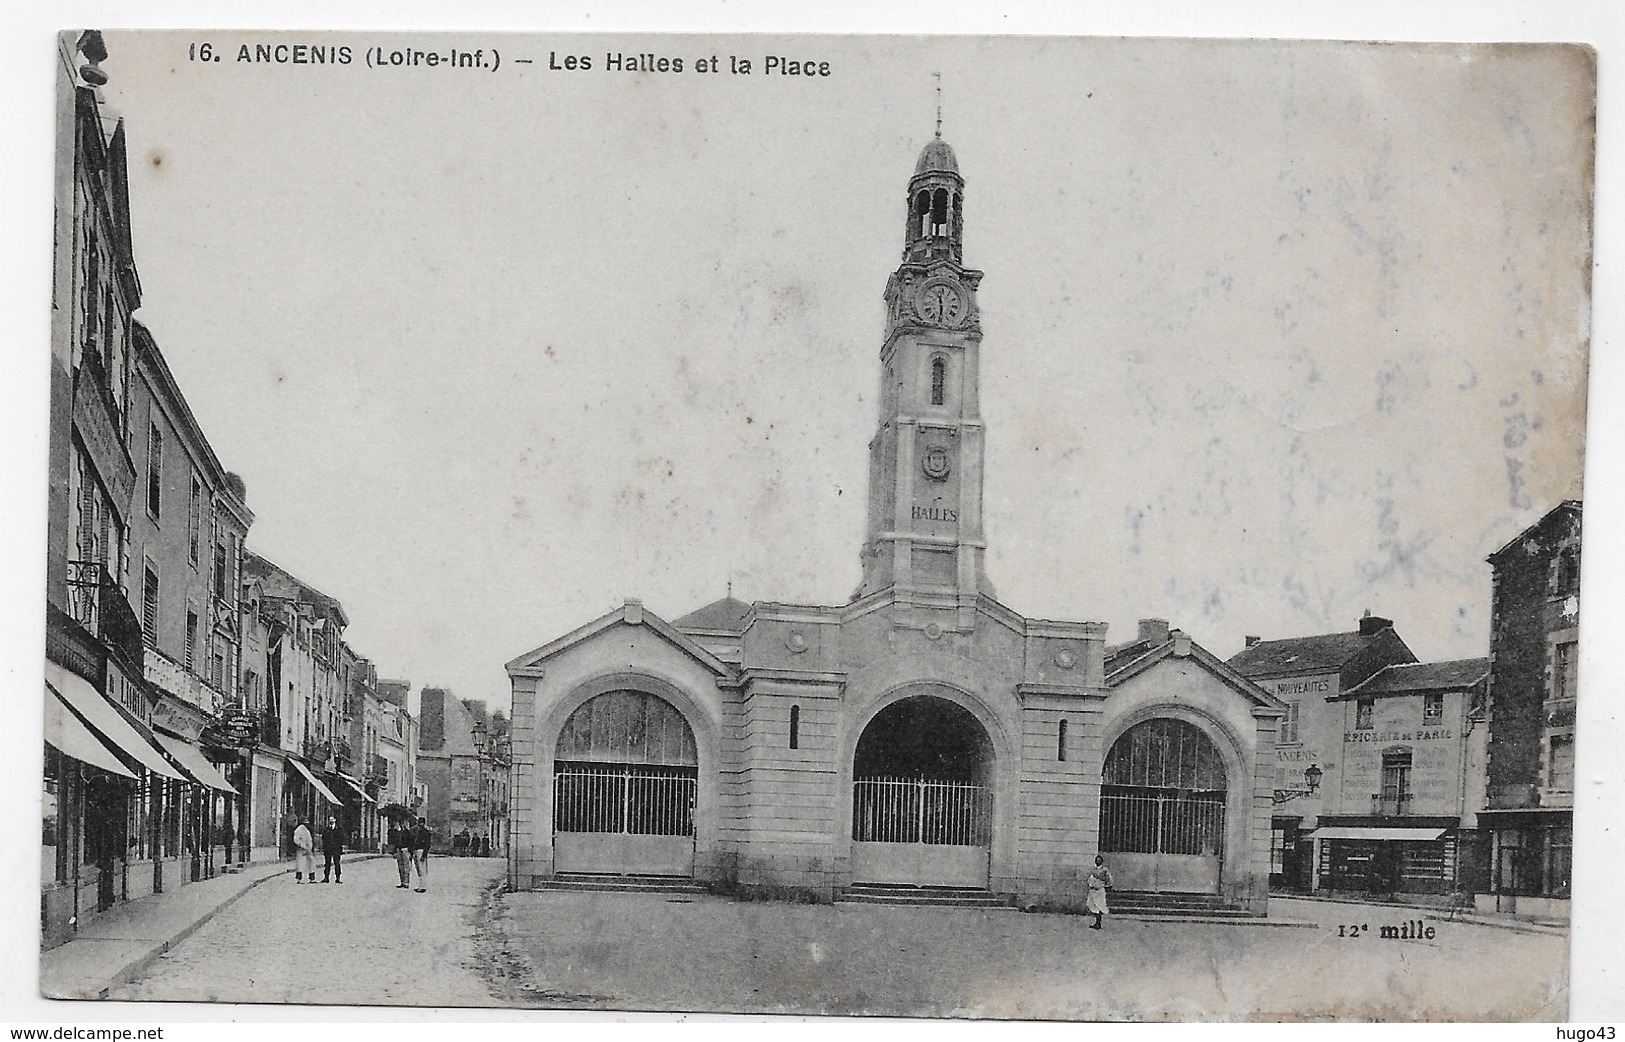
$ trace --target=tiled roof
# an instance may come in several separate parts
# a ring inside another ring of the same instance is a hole
[[[1355,631],[1351,632],[1264,641],[1243,650],[1226,663],[1246,677],[1259,677],[1277,673],[1327,671],[1337,670],[1362,650],[1372,638]]]
[[[745,621],[751,609],[751,605],[728,596],[704,606],[674,621],[672,626],[681,631],[721,631],[735,633],[743,633],[746,627]]]
[[[1459,689],[1470,687],[1483,679],[1487,674],[1490,662],[1486,657],[1438,662],[1389,665],[1368,679],[1343,693],[1343,697],[1353,697],[1428,690]]]

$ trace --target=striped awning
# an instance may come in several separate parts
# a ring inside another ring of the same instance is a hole
[[[375,799],[367,794],[363,784],[360,780],[339,772],[338,776],[344,783],[355,791],[364,802],[376,803]]]
[[[45,664],[46,684],[105,741],[157,775],[181,781],[187,780],[150,741],[140,733],[124,712],[87,681],[48,660]]]
[[[56,692],[47,687],[45,691],[44,740],[69,757],[111,773],[134,779],[135,775],[119,760],[118,756],[67,707]]]
[[[204,757],[199,747],[187,741],[160,733],[155,733],[158,742],[199,783],[216,790],[236,794],[237,790],[226,781],[215,766]]]
[[[291,757],[287,760],[325,800],[335,806],[342,806],[342,801],[300,761]]]

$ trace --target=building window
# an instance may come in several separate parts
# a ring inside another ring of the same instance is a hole
[[[1299,731],[1300,703],[1296,701],[1286,703],[1286,713],[1281,722],[1278,740],[1280,744],[1296,744],[1300,742]]]
[[[1287,830],[1283,828],[1272,828],[1270,851],[1270,873],[1277,876],[1284,874],[1287,845]]]
[[[187,523],[188,529],[188,553],[190,562],[195,566],[199,561],[199,533],[201,521],[202,486],[195,474],[192,479]]]
[[[149,564],[144,567],[142,598],[142,628],[144,636],[149,645],[156,646],[159,609],[159,595],[158,576],[153,566]]]
[[[1575,770],[1575,749],[1573,735],[1557,735],[1550,738],[1548,746],[1548,761],[1547,784],[1550,789],[1561,791],[1572,791],[1574,786]]]
[[[1554,588],[1554,596],[1563,597],[1578,593],[1580,586],[1580,566],[1579,547],[1571,546],[1561,551],[1555,562],[1553,582]]]
[[[1384,751],[1382,756],[1380,806],[1379,812],[1385,814],[1405,814],[1409,812],[1411,792],[1412,751],[1406,747]]]
[[[1374,700],[1370,699],[1361,699],[1356,702],[1356,711],[1355,728],[1359,730],[1370,729],[1374,726],[1373,722]]]
[[[227,583],[227,556],[225,547],[218,543],[214,546],[212,583],[214,596],[218,602],[224,602]]]
[[[1057,760],[1061,762],[1065,762],[1067,758],[1067,740],[1068,722],[1063,719],[1058,723],[1057,752]]]
[[[1578,653],[1577,642],[1557,643],[1554,650],[1553,681],[1551,696],[1553,700],[1570,699],[1576,697],[1577,687]]]
[[[1423,704],[1422,721],[1424,726],[1434,726],[1442,723],[1444,718],[1444,697],[1442,692],[1438,693],[1425,693],[1423,697]]]
[[[225,672],[225,657],[223,651],[217,649],[211,657],[210,676],[210,681],[213,687],[218,691],[223,689]]]
[[[162,468],[163,436],[155,423],[149,426],[149,441],[147,459],[148,468],[147,495],[147,511],[155,520],[161,516],[161,476]]]
[[[937,406],[943,405],[945,401],[946,366],[943,358],[938,357],[931,362],[931,404]]]
[[[792,705],[790,712],[789,727],[789,748],[794,749],[799,749],[799,735],[800,709],[798,705]]]
[[[1572,864],[1572,828],[1552,828],[1547,833],[1547,861],[1545,877],[1545,892],[1551,896],[1565,898],[1570,895]]]
[[[196,612],[188,611],[186,615],[186,623],[184,657],[184,665],[189,670],[194,670],[198,618]]]

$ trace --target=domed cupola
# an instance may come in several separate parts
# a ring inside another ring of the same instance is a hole
[[[920,152],[914,175],[909,181],[904,257],[906,261],[921,262],[938,259],[962,262],[962,208],[964,185],[954,151],[940,136],[940,131]]]

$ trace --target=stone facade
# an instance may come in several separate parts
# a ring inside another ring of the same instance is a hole
[[[1081,905],[1087,873],[1103,851],[1126,889],[1201,891],[1259,910],[1267,898],[1272,752],[1282,704],[1167,624],[1108,650],[1104,623],[1030,620],[1000,603],[987,579],[982,515],[984,430],[979,411],[978,272],[962,265],[964,185],[952,150],[938,138],[923,151],[907,190],[903,262],[888,283],[879,424],[870,446],[870,491],[861,585],[844,607],[720,600],[669,622],[634,601],[507,664],[512,690],[512,884],[529,888],[564,873],[687,874],[721,888],[829,900],[853,884],[935,886],[985,890],[1043,908]],[[1189,802],[1194,784],[1163,749],[1183,741],[1204,766],[1198,805]]]

